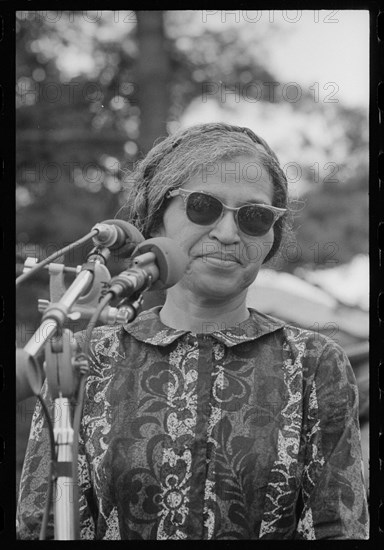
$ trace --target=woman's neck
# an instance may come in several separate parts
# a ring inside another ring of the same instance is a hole
[[[181,330],[187,330],[193,333],[208,333],[229,328],[246,320],[249,316],[249,312],[246,306],[246,291],[239,296],[222,301],[214,301],[190,295],[188,291],[182,293],[180,288],[175,287],[167,291],[167,297],[164,305],[160,312],[160,319],[166,325],[173,328]]]

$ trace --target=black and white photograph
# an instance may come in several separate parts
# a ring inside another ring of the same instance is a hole
[[[29,11],[15,11],[16,69],[16,508],[13,512],[17,540],[366,540],[370,538],[370,465],[369,364],[370,342],[369,181],[370,13],[369,9]]]

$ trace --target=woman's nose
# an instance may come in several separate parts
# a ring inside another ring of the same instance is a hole
[[[239,229],[235,217],[235,212],[225,210],[220,219],[215,223],[209,233],[210,237],[215,238],[221,242],[228,244],[240,241]]]

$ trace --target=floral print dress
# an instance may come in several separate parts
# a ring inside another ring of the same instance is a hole
[[[157,307],[140,314],[136,320],[123,327],[98,327],[93,333],[79,448],[78,475],[80,502],[81,539],[169,540],[308,539],[368,539],[368,511],[363,477],[358,418],[358,391],[352,368],[344,351],[330,339],[313,332],[296,328],[251,309],[249,319],[238,325],[204,334],[172,329],[162,324]],[[39,402],[35,409],[21,480],[17,518],[19,539],[38,539],[47,486],[49,444],[46,424]],[[49,526],[49,537],[54,538],[52,517]],[[76,335],[81,346],[84,333]],[[44,386],[47,402],[52,406]]]

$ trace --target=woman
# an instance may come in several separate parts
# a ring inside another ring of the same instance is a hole
[[[204,124],[178,132],[158,144],[136,168],[135,181],[126,208],[126,219],[136,225],[146,237],[164,236],[173,238],[190,258],[184,278],[167,291],[165,304],[143,312],[135,321],[123,327],[102,327],[95,329],[91,344],[91,371],[87,382],[79,454],[81,538],[91,539],[367,539],[367,504],[362,476],[358,416],[358,396],[354,375],[345,353],[332,340],[246,308],[246,293],[262,265],[278,252],[287,222],[287,182],[276,157],[265,141],[246,128],[220,124]],[[36,408],[22,476],[19,506],[19,537],[36,539],[46,487],[47,437],[40,406]]]

